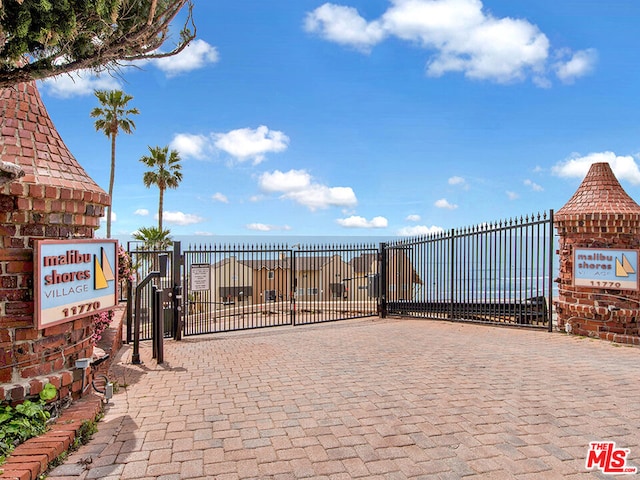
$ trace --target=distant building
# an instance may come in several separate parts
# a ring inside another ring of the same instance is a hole
[[[236,256],[231,256],[212,265],[211,274],[211,301],[218,309],[225,305],[236,304],[250,304],[255,302],[253,289],[254,273],[252,268],[237,260]]]

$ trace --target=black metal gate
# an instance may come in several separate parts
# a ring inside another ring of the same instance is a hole
[[[184,252],[184,270],[183,287],[185,303],[183,309],[184,335],[190,335],[288,325],[299,325],[378,315],[378,298],[371,286],[378,273],[378,248],[372,245],[321,245],[297,246],[278,245],[264,246],[226,245],[209,245],[208,247],[190,248]]]
[[[183,314],[184,322],[183,335],[192,335],[272,326],[291,325],[291,314],[290,282],[287,273],[287,266],[289,262],[287,247],[280,246],[208,245],[210,246],[190,247],[184,252],[184,276],[183,280],[184,302]]]
[[[429,236],[403,239],[382,244],[320,245],[215,245],[191,247],[182,253],[180,242],[174,242],[172,251],[162,252],[128,248],[137,278],[128,295],[130,315],[127,322],[127,341],[131,342],[135,331],[141,340],[162,337],[171,337],[289,325],[300,325],[379,315],[395,315],[545,328],[552,329],[553,255],[553,211],[546,213],[446,232]],[[162,255],[168,257],[167,274],[156,273]],[[155,328],[150,314],[156,312]]]
[[[546,213],[454,230],[422,238],[400,240],[383,245],[383,302],[388,314],[440,319],[473,321],[487,323],[552,328],[553,254],[553,211]]]

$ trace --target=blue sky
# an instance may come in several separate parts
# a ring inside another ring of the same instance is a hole
[[[81,78],[64,77],[39,83],[43,100],[64,141],[87,172],[105,191],[109,185],[110,141],[96,129],[88,113],[98,104],[92,90],[119,88],[134,97],[129,106],[139,108],[134,134],[118,136],[112,234],[125,236],[140,227],[157,225],[158,189],[143,187],[144,166],[139,160],[151,146],[170,146],[181,154],[184,180],[178,189],[165,193],[164,224],[175,235],[415,235],[561,208],[572,195],[593,161],[608,161],[630,196],[640,199],[640,125],[636,117],[640,106],[640,51],[637,40],[638,0],[347,0],[331,3],[307,0],[195,1],[196,41],[180,56],[123,69],[119,76],[81,74]]]

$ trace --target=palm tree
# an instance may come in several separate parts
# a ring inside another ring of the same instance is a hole
[[[178,152],[174,150],[169,151],[169,146],[164,147],[148,147],[150,152],[150,156],[144,156],[139,160],[149,167],[153,169],[144,173],[143,178],[144,185],[148,188],[152,185],[156,185],[159,189],[158,230],[162,231],[164,192],[167,188],[176,189],[182,180],[181,165],[181,160]]]
[[[135,123],[128,117],[131,115],[136,115],[140,112],[135,108],[127,108],[128,102],[132,100],[132,96],[126,94],[119,90],[95,90],[94,93],[102,107],[96,107],[91,111],[90,116],[97,119],[95,122],[96,131],[102,131],[107,137],[111,139],[111,165],[109,187],[108,193],[113,204],[113,191],[115,176],[116,142],[117,135],[121,131],[130,135],[135,128]],[[106,237],[111,239],[111,204],[107,206],[106,219],[107,230]]]
[[[138,251],[136,257],[137,261],[134,267],[137,271],[140,270],[145,273],[139,274],[138,278],[142,278],[150,271],[155,270],[159,270],[159,253],[167,251],[173,243],[169,230],[161,230],[156,227],[142,227],[132,234],[133,239],[143,242],[142,251]],[[154,279],[152,284],[157,285],[158,280]]]
[[[161,251],[166,250],[173,243],[170,234],[170,230],[163,230],[156,227],[142,227],[132,234],[134,239],[143,242],[143,246],[146,250]]]

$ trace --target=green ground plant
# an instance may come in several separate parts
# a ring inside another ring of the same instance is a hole
[[[51,384],[47,384],[40,393],[39,397],[37,401],[25,400],[23,403],[13,407],[9,405],[0,405],[0,464],[4,463],[8,455],[13,451],[16,446],[30,438],[40,435],[46,431],[50,413],[44,409],[47,401],[54,399],[57,395],[57,389]]]

